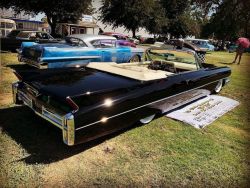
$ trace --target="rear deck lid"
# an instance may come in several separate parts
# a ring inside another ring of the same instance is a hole
[[[78,69],[74,68],[69,68],[67,69],[54,69],[38,70],[19,72],[17,73],[23,78],[22,80],[37,89],[41,93],[59,97],[61,98],[65,98],[68,96],[74,97],[75,96],[82,95],[89,92],[93,93],[112,90],[122,88],[127,88],[139,84],[140,82],[135,80],[95,70],[87,68],[82,68]]]

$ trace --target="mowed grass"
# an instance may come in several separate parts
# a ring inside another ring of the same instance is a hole
[[[214,52],[207,55],[207,62],[222,66],[228,65],[232,68],[231,82],[223,90],[220,94],[239,101],[240,105],[201,131],[185,124],[165,117],[161,117],[144,126],[135,126],[131,129],[114,134],[92,142],[72,147],[65,146],[62,142],[61,132],[50,124],[38,117],[26,107],[12,105],[11,82],[16,80],[11,68],[25,66],[17,62],[16,54],[10,53],[1,53],[0,114],[0,187],[131,187],[249,187],[250,154],[250,119],[249,112],[250,106],[249,102],[250,94],[249,84],[250,62],[250,54],[244,54],[241,65],[231,65],[235,54],[224,52]]]

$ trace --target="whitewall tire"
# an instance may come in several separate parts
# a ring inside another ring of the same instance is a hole
[[[215,93],[219,93],[222,89],[223,85],[223,80],[221,80],[223,79],[219,80],[214,90]]]
[[[155,114],[148,116],[144,118],[140,119],[140,121],[142,124],[146,124],[150,122],[154,119],[155,115]]]

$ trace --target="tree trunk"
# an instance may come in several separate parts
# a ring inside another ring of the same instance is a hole
[[[54,38],[56,35],[56,24],[52,23],[54,24],[49,25],[51,26],[51,34]]]
[[[46,14],[48,23],[50,25],[51,29],[51,34],[54,38],[56,35],[56,26],[57,22],[56,24],[56,18],[52,16],[51,16],[48,14]]]
[[[132,29],[133,37],[134,38],[137,36],[135,35],[136,33],[136,29]]]
[[[247,39],[250,35],[248,31],[249,25],[249,20],[247,18],[245,25],[245,27],[244,32],[246,38],[247,36]]]

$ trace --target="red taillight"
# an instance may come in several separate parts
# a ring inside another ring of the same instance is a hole
[[[73,107],[72,108],[75,112],[78,111],[79,108],[75,103],[70,97],[66,97],[66,99],[67,103],[71,106],[69,107]]]
[[[22,81],[22,78],[20,74],[18,74],[15,70],[14,73],[19,80]]]

